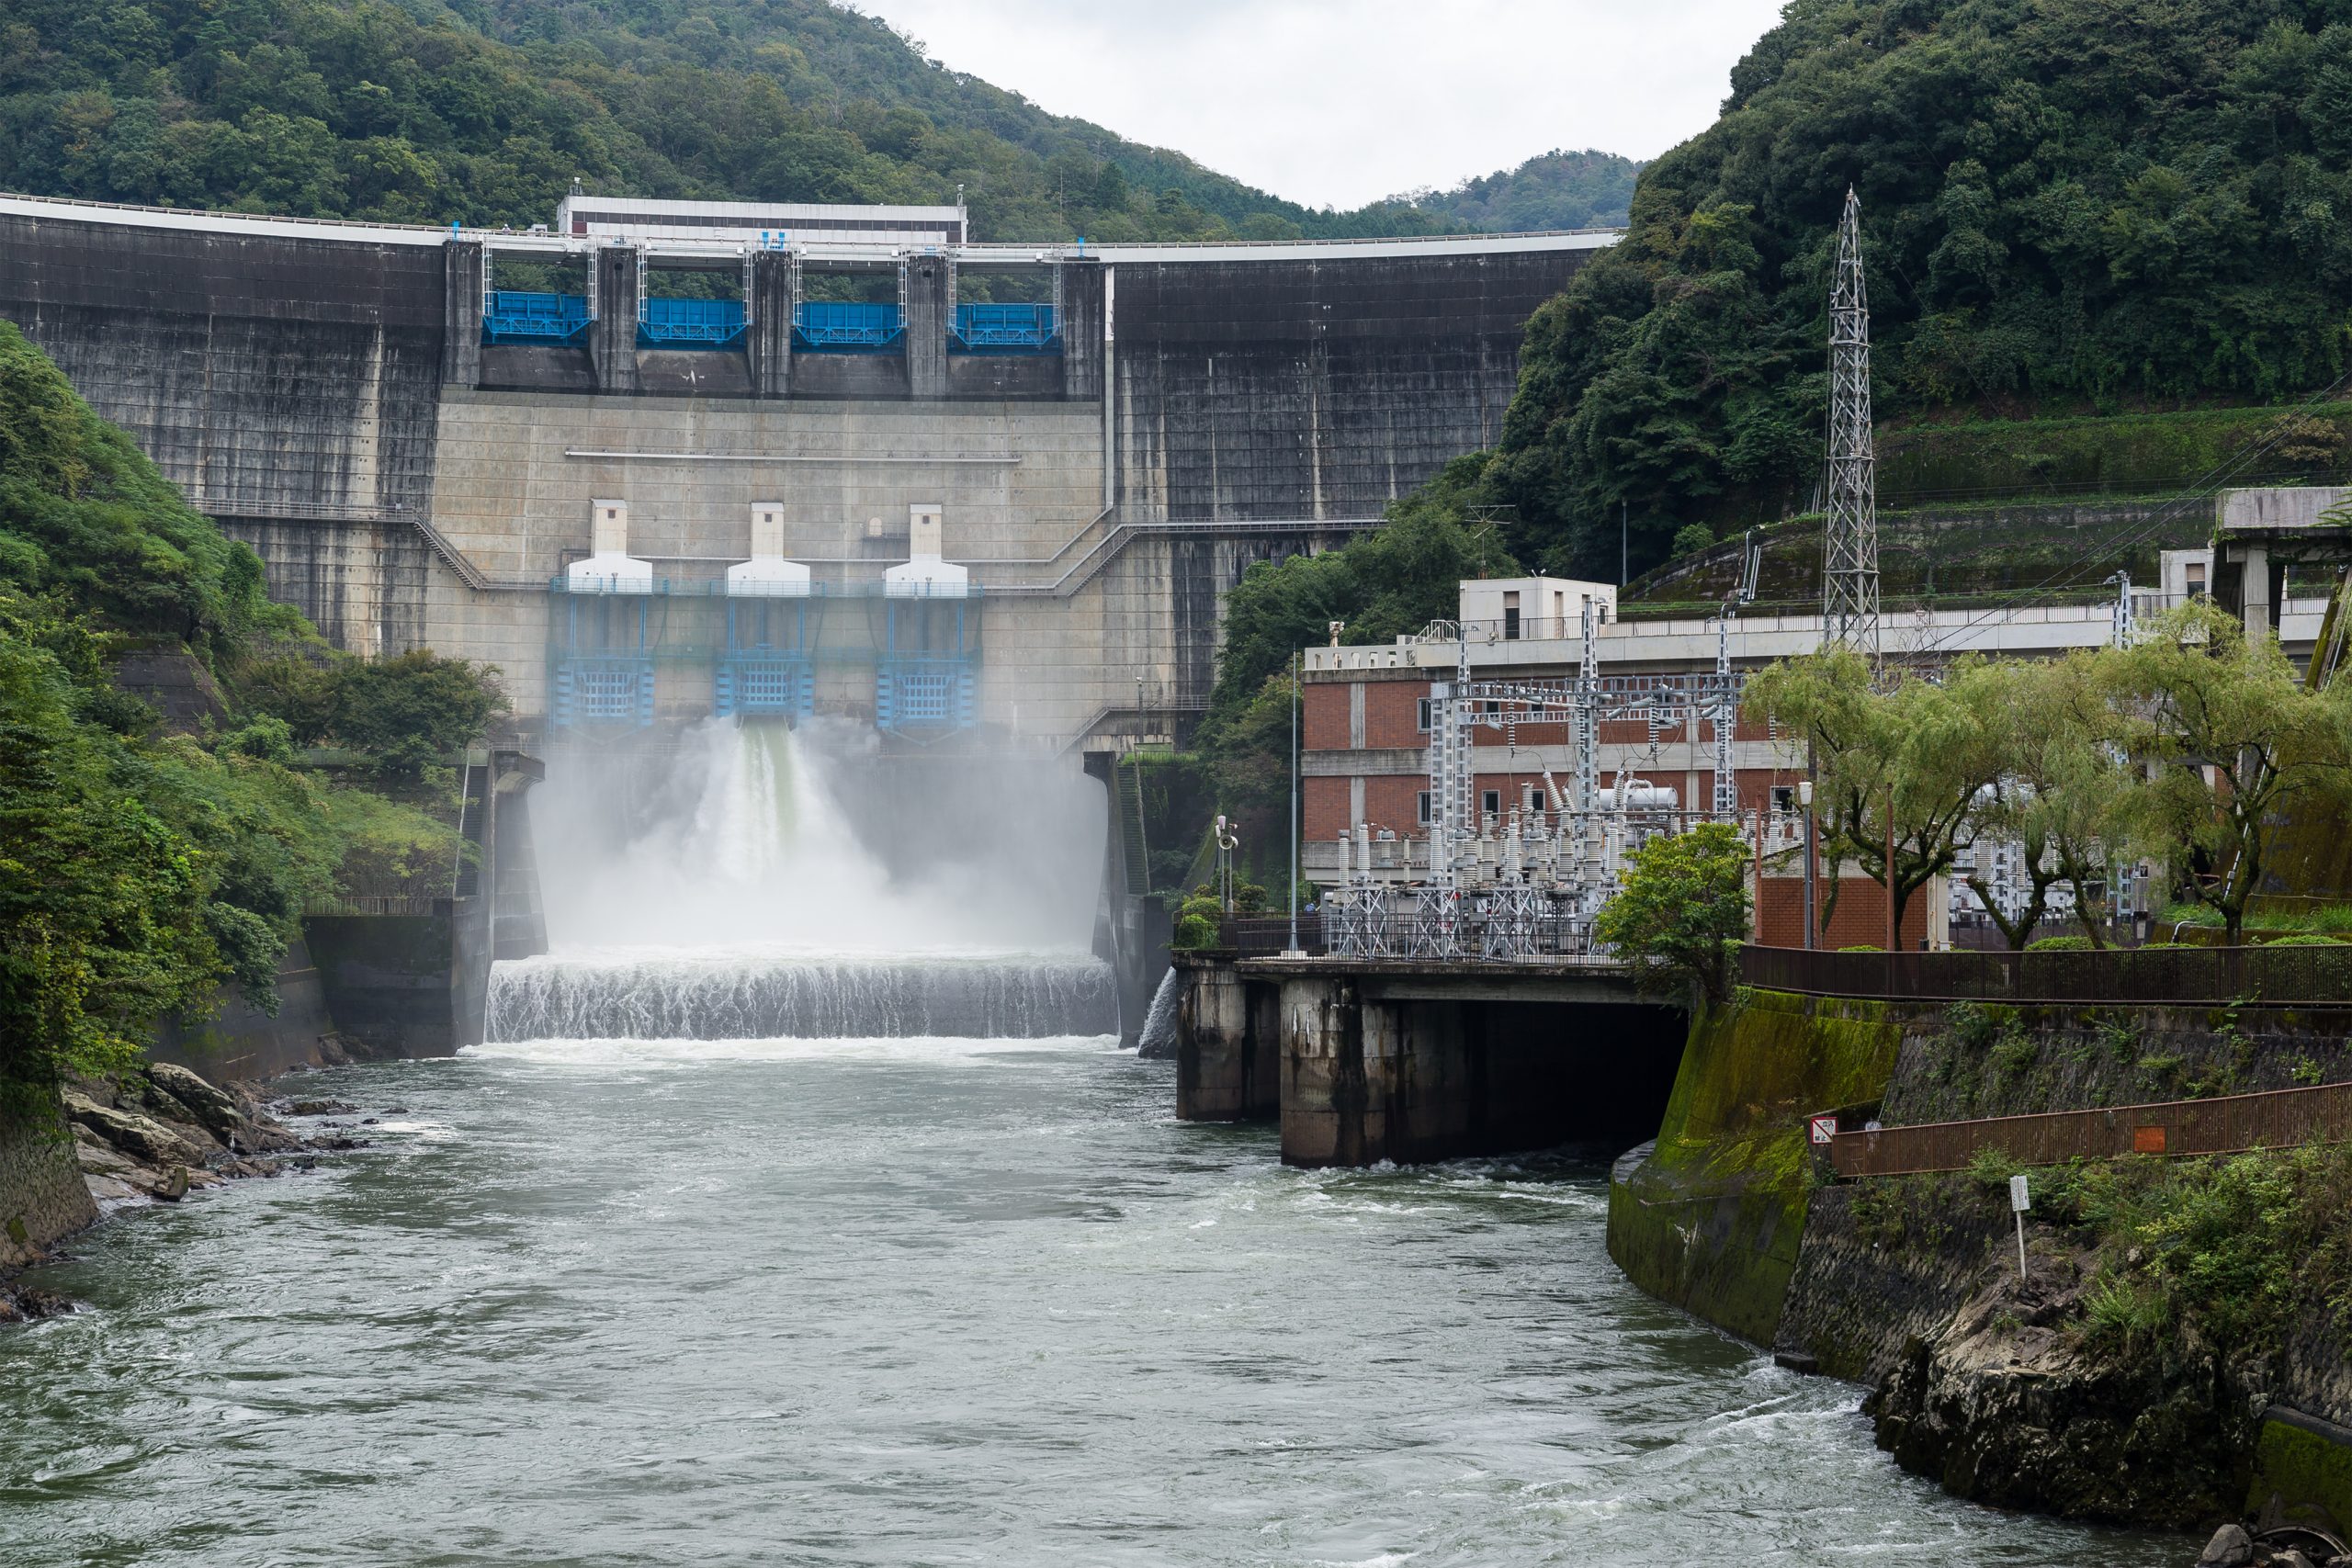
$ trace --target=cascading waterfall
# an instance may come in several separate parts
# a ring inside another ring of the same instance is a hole
[[[1173,1055],[1174,1051],[1180,987],[1177,970],[1171,968],[1164,974],[1155,992],[1138,1036],[1138,1055],[1148,1058]]]
[[[920,882],[896,881],[859,840],[836,795],[824,745],[780,726],[716,723],[690,733],[684,755],[689,800],[662,823],[617,846],[582,844],[587,829],[539,833],[554,953],[494,965],[489,981],[488,1033],[491,1040],[1023,1037],[1106,1033],[1117,1030],[1116,991],[1109,967],[1076,945],[1069,898],[1040,900],[1001,865],[937,864]],[[985,842],[978,851],[1001,862],[1024,852],[1016,845]],[[564,796],[556,794],[548,817],[563,825]]]
[[[649,955],[596,960],[542,958],[499,964],[492,978],[488,1032],[492,1040],[625,1038],[650,1039],[1035,1037],[1109,1033],[1117,1028],[1116,998],[1109,968],[1091,957],[954,956],[904,960],[829,959],[724,950],[707,954]]]

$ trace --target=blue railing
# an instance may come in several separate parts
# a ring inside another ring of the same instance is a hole
[[[1034,353],[1051,350],[1057,340],[1058,328],[1055,308],[1049,304],[1011,304],[981,303],[956,306],[954,333],[964,347],[974,352]]]
[[[729,346],[740,339],[747,324],[743,301],[647,297],[638,336],[642,346],[700,348]]]
[[[576,295],[494,289],[486,295],[483,320],[483,343],[492,344],[509,343],[569,343],[584,332],[591,320],[585,297]]]
[[[873,352],[891,348],[904,333],[904,312],[899,305],[888,304],[806,301],[796,307],[794,320],[798,346],[822,351]]]

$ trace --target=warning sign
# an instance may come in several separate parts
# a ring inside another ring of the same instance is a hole
[[[1810,1139],[1814,1145],[1829,1145],[1838,1130],[1838,1119],[1834,1114],[1814,1116],[1809,1119]]]

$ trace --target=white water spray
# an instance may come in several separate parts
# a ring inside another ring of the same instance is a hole
[[[868,734],[845,726],[780,727],[713,721],[686,731],[673,768],[648,772],[576,765],[534,793],[531,802],[552,953],[493,968],[490,1007],[491,1038],[734,1038],[942,1034],[977,1037],[1082,1033],[1116,1028],[1110,972],[1088,953],[1102,839],[1099,791],[1075,771],[1042,760],[937,770],[949,793],[899,789],[917,805],[898,814],[855,795],[893,783]],[[624,803],[614,792],[628,788],[651,798]],[[863,803],[866,839],[852,818]]]
[[[1181,988],[1176,969],[1170,968],[1163,976],[1155,992],[1138,1036],[1138,1054],[1146,1058],[1173,1055]]]

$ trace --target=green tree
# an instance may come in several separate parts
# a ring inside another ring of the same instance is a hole
[[[345,744],[366,754],[381,773],[412,775],[433,764],[444,762],[480,735],[489,719],[506,706],[490,669],[463,660],[444,658],[427,649],[418,649],[380,660],[351,662],[339,667],[331,732]]]
[[[1750,711],[1782,726],[1809,745],[1815,774],[1815,810],[1826,827],[1829,859],[1849,858],[1889,890],[1896,930],[1911,897],[1953,866],[1961,849],[1973,841],[1982,805],[2002,776],[2007,672],[1973,657],[1959,660],[1937,681],[1890,670],[1884,688],[1874,683],[1872,668],[1851,649],[1835,648],[1767,667],[1750,681],[1746,700]],[[1831,877],[1825,902],[1824,925],[1835,908],[1838,881]]]
[[[1994,688],[1988,716],[2002,770],[1980,799],[1972,829],[1976,843],[2005,838],[2018,844],[2028,892],[2024,906],[2014,917],[2000,908],[1980,861],[1966,880],[2012,949],[2023,950],[2046,917],[2053,888],[2071,887],[2076,921],[2093,946],[2104,945],[2106,906],[2092,892],[2107,884],[2110,845],[2125,831],[2124,808],[2135,783],[2122,753],[2125,722],[2110,700],[2112,653],[2079,650],[2053,661],[2003,661],[1984,666],[1981,677]]]
[[[1624,955],[1645,961],[1636,971],[1637,983],[1649,989],[1672,989],[1694,983],[1710,1002],[1727,998],[1739,947],[1748,934],[1750,911],[1747,877],[1748,850],[1736,827],[1706,822],[1685,833],[1655,836],[1634,852],[1621,877],[1622,886],[1595,917],[1594,938]]]
[[[2267,823],[2324,783],[2341,785],[2352,765],[2352,691],[2339,682],[2315,691],[2302,684],[2274,636],[2249,637],[2235,618],[2209,603],[2197,602],[2166,612],[2113,660],[2114,690],[2132,716],[2124,738],[2134,761],[2145,765],[2149,774],[2120,807],[2143,852],[2171,862],[2181,893],[2218,912],[2231,944],[2242,940],[2247,901],[2261,887]]]

